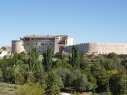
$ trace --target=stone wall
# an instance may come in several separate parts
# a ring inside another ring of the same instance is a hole
[[[127,54],[127,43],[85,43],[83,44],[73,45],[78,48],[81,53],[90,54],[107,54],[111,53],[122,54]],[[70,47],[66,47],[64,50],[64,52],[70,53],[72,48],[72,46],[68,46]]]

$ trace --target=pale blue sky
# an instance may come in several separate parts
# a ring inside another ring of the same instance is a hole
[[[42,34],[40,35],[46,34],[44,35],[51,34],[67,34],[74,38],[75,39],[77,43],[88,42],[127,42],[127,0],[0,0],[0,46],[10,44],[12,39],[17,39],[22,36],[28,34]]]

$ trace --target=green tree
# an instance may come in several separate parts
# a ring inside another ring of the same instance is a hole
[[[28,66],[29,64],[28,73],[28,81],[31,82],[29,81],[33,82],[37,82],[35,81],[41,82],[42,80],[42,78],[43,74],[42,76],[43,72],[43,67],[40,61],[39,60],[39,55],[36,48],[35,48],[31,49],[31,50],[28,55]]]
[[[119,74],[112,76],[112,77],[110,81],[111,86],[111,90],[113,93],[113,95],[127,95],[127,75],[125,74]]]
[[[17,84],[23,84],[27,81],[28,71],[28,64],[17,64],[14,68],[15,82]]]
[[[54,69],[54,72],[59,76],[60,76],[64,85],[64,88],[70,88],[72,86],[73,82],[73,81],[75,78],[74,77],[76,76],[74,76],[72,71],[69,69],[65,67],[61,67]]]
[[[46,88],[46,95],[60,95],[60,84],[58,78],[56,74],[52,72],[49,72],[46,80],[47,87]]]
[[[73,86],[74,86],[76,90],[81,91],[87,91],[88,89],[88,81],[86,76],[84,75],[80,75],[80,77],[79,75],[75,81],[74,79]]]
[[[43,84],[45,81],[45,74],[43,66],[44,65],[40,63],[42,62],[39,62],[35,64],[34,67],[34,71],[33,69],[34,72],[35,82],[40,82],[38,83]]]
[[[72,53],[71,62],[72,66],[76,67],[77,68],[81,67],[80,66],[80,53],[78,49],[78,47],[77,49],[74,45],[72,48]]]
[[[123,74],[123,76],[122,74],[119,80],[120,93],[120,95],[127,95],[127,74]]]
[[[102,65],[96,64],[91,67],[91,71],[94,77],[96,78],[98,87],[96,90],[99,92],[105,92],[108,84],[109,84],[110,74],[107,72],[106,71],[103,67],[100,66]]]
[[[6,63],[2,65],[2,69],[1,69],[3,73],[3,81],[11,83],[14,83],[15,81],[14,72],[13,71],[13,67],[8,64],[7,65]]]
[[[48,47],[47,51],[43,54],[44,59],[42,60],[44,60],[43,63],[44,66],[46,71],[50,70],[52,67],[52,63],[53,51],[51,47]]]

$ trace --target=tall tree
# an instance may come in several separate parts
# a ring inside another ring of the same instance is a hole
[[[78,49],[74,46],[72,48],[72,55],[71,62],[72,66],[76,67],[77,68],[81,67],[80,66],[80,53]]]
[[[44,59],[43,62],[44,66],[46,71],[50,70],[52,66],[52,63],[53,51],[51,47],[48,47],[47,51],[43,54]]]
[[[28,54],[28,64],[29,64],[29,69],[28,69],[28,81],[36,81],[37,80],[35,76],[36,72],[41,71],[39,69],[42,68],[42,66],[40,66],[40,68],[38,68],[38,65],[40,65],[39,63],[41,62],[39,62],[39,55],[36,48],[34,48],[30,50],[29,54]],[[41,65],[43,65],[41,64]]]

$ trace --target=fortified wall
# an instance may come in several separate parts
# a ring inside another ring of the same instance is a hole
[[[122,54],[127,54],[127,43],[82,43],[84,44],[73,45],[77,48],[78,48],[81,53],[88,54],[107,54],[111,53]],[[64,50],[65,53],[70,53],[72,49],[72,46],[68,46],[70,47],[66,47]]]

